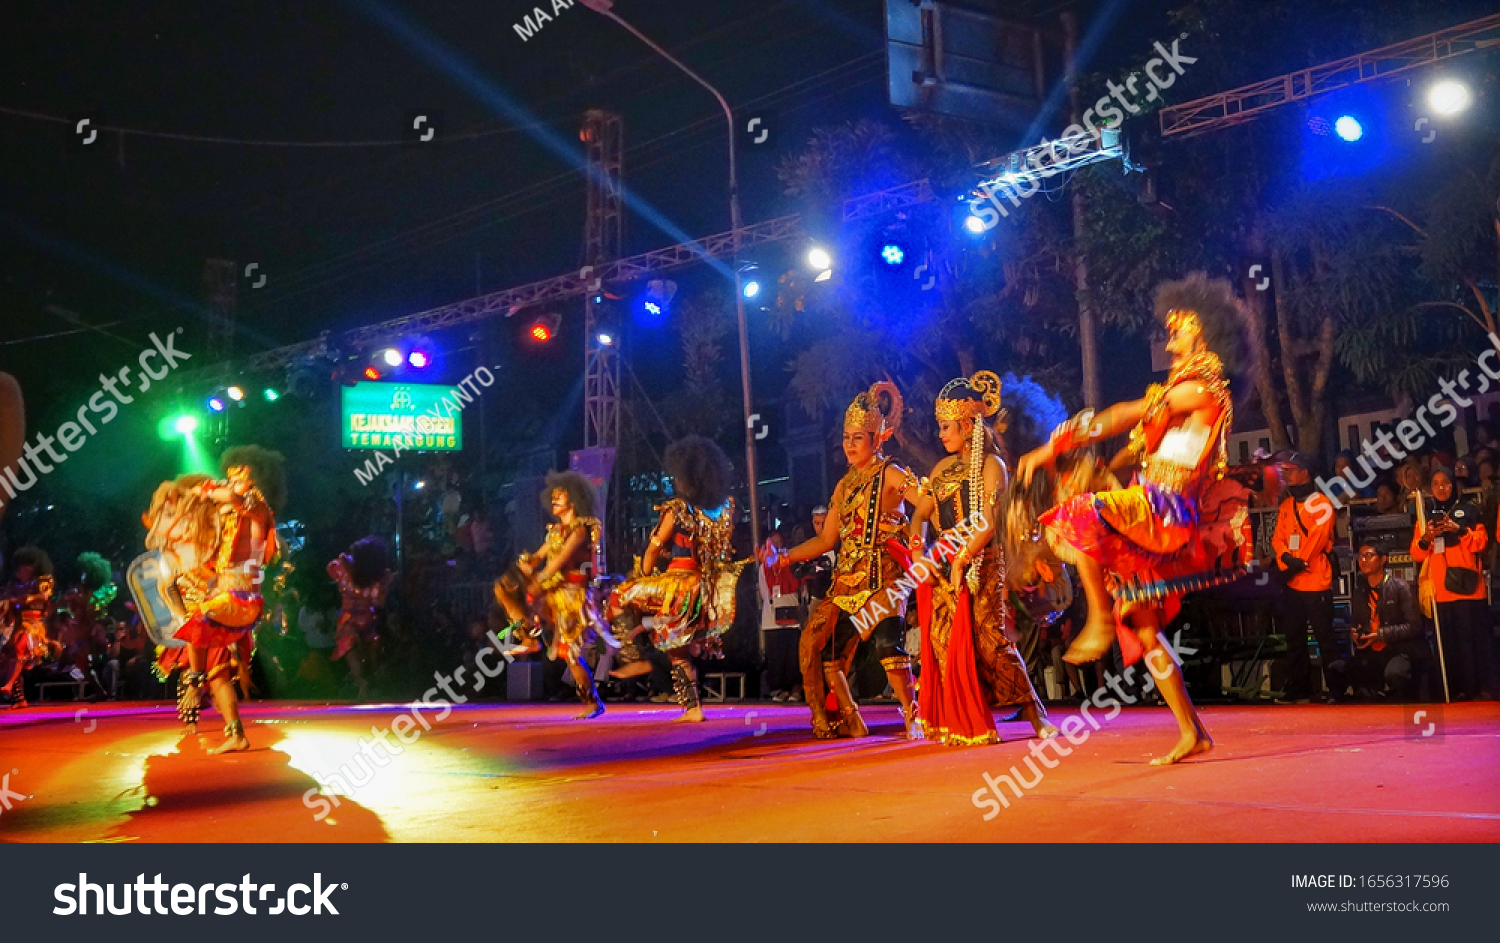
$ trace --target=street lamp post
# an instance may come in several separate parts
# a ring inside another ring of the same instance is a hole
[[[731,109],[720,92],[704,79],[611,10],[614,0],[581,0],[584,6],[613,20],[712,94],[723,110],[729,130],[729,190],[736,307],[737,311],[744,429],[749,508],[753,549],[758,552],[761,542],[759,522],[758,480],[755,451],[755,438],[752,423],[751,381],[744,295],[739,262],[742,233],[742,223],[737,176],[736,127]]]

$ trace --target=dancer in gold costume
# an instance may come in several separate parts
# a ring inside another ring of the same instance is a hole
[[[657,507],[660,517],[635,577],[618,587],[609,605],[612,620],[627,609],[655,617],[653,637],[656,647],[671,658],[674,694],[683,711],[678,721],[699,722],[704,721],[692,657],[722,657],[722,636],[733,624],[735,613],[735,588],[745,562],[733,560],[732,540],[736,507],[728,492],[733,471],[728,459],[714,441],[691,435],[670,445],[663,458],[672,481],[675,496]],[[614,675],[621,678],[647,673],[651,665],[642,658],[623,665]],[[658,574],[654,567],[663,556],[669,561],[666,569]]]
[[[885,380],[858,394],[845,412],[843,448],[850,467],[835,489],[822,532],[788,552],[785,564],[809,560],[838,548],[831,589],[810,615],[800,638],[799,657],[815,738],[862,737],[869,733],[851,693],[846,673],[859,639],[874,637],[878,656],[901,706],[906,737],[915,739],[919,734],[910,656],[903,649],[905,596],[893,590],[909,564],[904,504],[918,501],[920,483],[911,472],[884,455],[880,449],[900,428],[904,406],[896,385]],[[824,701],[830,689],[838,702],[838,723],[830,722]]]
[[[1000,379],[993,373],[983,370],[970,379],[954,379],[943,388],[934,404],[941,442],[951,454],[934,467],[911,520],[911,548],[914,554],[928,553],[912,570],[920,579],[917,590],[923,642],[919,709],[925,736],[951,746],[995,743],[999,738],[990,709],[1019,707],[1040,738],[1057,735],[1029,678],[1024,660],[1006,633],[1013,630],[1013,615],[1008,604],[1003,550],[997,536],[997,504],[1007,480],[997,438],[985,421],[1000,411]],[[920,536],[923,523],[931,522],[939,535],[930,551]]]
[[[548,526],[545,540],[535,553],[522,553],[513,572],[494,582],[494,595],[511,619],[511,630],[524,643],[510,655],[539,650],[541,635],[550,632],[549,658],[564,658],[571,672],[584,709],[574,719],[593,719],[606,711],[583,653],[597,639],[616,645],[598,613],[590,583],[602,527],[595,514],[596,498],[592,485],[582,476],[571,471],[548,475],[546,492],[555,521]]]
[[[1157,314],[1169,333],[1166,348],[1173,361],[1165,384],[1150,386],[1145,397],[1100,411],[1087,410],[1055,429],[1050,441],[1020,459],[1017,476],[1023,487],[1038,469],[1051,467],[1059,455],[1129,431],[1129,445],[1123,461],[1141,468],[1133,484],[1122,489],[1075,495],[1041,516],[1040,523],[1072,551],[1089,604],[1088,620],[1065,658],[1075,664],[1099,659],[1118,635],[1127,665],[1143,656],[1179,725],[1180,741],[1152,765],[1172,764],[1214,746],[1188,695],[1175,657],[1160,632],[1179,610],[1181,593],[1243,576],[1249,540],[1245,487],[1225,475],[1232,406],[1225,366],[1233,368],[1244,346],[1244,314],[1228,283],[1197,273],[1182,281],[1162,285],[1156,295]]]

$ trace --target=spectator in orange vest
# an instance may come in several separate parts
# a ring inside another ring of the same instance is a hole
[[[1425,526],[1417,528],[1410,551],[1416,563],[1426,563],[1424,581],[1430,585],[1450,696],[1455,700],[1490,699],[1496,690],[1492,629],[1481,555],[1489,539],[1478,508],[1462,499],[1455,485],[1453,471],[1443,466],[1433,472],[1430,497],[1424,498]]]
[[[1272,544],[1276,562],[1284,580],[1281,611],[1286,640],[1284,701],[1310,701],[1318,692],[1314,690],[1308,642],[1309,626],[1317,641],[1324,680],[1331,692],[1328,667],[1339,655],[1333,628],[1332,571],[1329,553],[1332,547],[1334,516],[1326,498],[1310,509],[1311,498],[1319,494],[1312,483],[1312,461],[1300,452],[1286,451],[1277,456],[1278,473],[1285,489],[1279,508]]]

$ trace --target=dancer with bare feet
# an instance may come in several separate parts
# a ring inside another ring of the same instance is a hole
[[[639,614],[654,616],[653,639],[657,649],[670,657],[674,694],[683,711],[677,721],[700,722],[704,720],[692,659],[722,657],[722,636],[734,623],[735,589],[745,562],[735,562],[732,546],[736,503],[728,495],[733,468],[721,449],[711,440],[693,435],[670,444],[663,458],[676,496],[655,508],[661,516],[634,578],[621,585],[612,596],[609,609],[612,621],[629,609]],[[651,666],[642,656],[623,664],[612,676],[625,679],[650,672]],[[668,565],[662,573],[655,572],[656,563],[665,557]]]
[[[595,515],[596,495],[589,481],[575,472],[550,473],[543,496],[548,499],[555,522],[548,525],[546,538],[537,551],[519,556],[514,572],[501,577],[494,585],[495,597],[511,619],[511,631],[522,640],[521,648],[510,650],[509,655],[539,650],[543,632],[550,632],[548,657],[565,659],[584,708],[574,719],[592,719],[606,712],[589,667],[582,655],[597,638],[612,646],[617,645],[598,613],[590,584],[601,533],[601,523]]]
[[[1008,602],[1003,549],[997,537],[997,505],[1007,477],[997,438],[985,421],[1000,410],[1000,378],[983,370],[970,378],[950,381],[934,402],[941,443],[951,454],[935,466],[913,513],[910,531],[913,554],[927,554],[912,570],[924,577],[917,589],[922,637],[922,682],[918,706],[925,737],[949,745],[974,745],[1000,742],[991,708],[1019,709],[1040,739],[1058,735],[1028,675],[1026,664],[1008,635],[1014,619]],[[921,537],[921,527],[930,521],[939,535],[930,551]]]
[[[250,747],[238,709],[234,682],[253,652],[253,631],[265,609],[261,588],[264,570],[279,553],[274,514],[285,498],[284,460],[280,453],[250,445],[228,449],[221,459],[226,481],[201,480],[184,489],[176,483],[163,484],[152,504],[155,514],[173,514],[173,520],[163,524],[168,540],[182,547],[197,545],[209,551],[200,557],[193,552],[194,564],[171,582],[187,618],[172,636],[186,643],[183,647],[163,649],[157,660],[157,674],[165,679],[175,667],[184,668],[178,687],[179,717],[195,732],[203,688],[206,684],[215,707],[225,719],[225,741],[210,753],[243,751]],[[153,525],[153,536],[162,533]],[[148,534],[148,546],[156,538]]]
[[[1196,272],[1183,281],[1163,284],[1156,293],[1156,311],[1169,333],[1166,348],[1173,361],[1165,384],[1150,386],[1144,399],[1118,404],[1102,411],[1086,410],[1056,429],[1048,443],[1022,457],[1018,465],[1018,483],[1024,488],[1038,469],[1051,468],[1059,455],[1129,431],[1129,443],[1122,464],[1140,465],[1135,483],[1122,489],[1075,495],[1041,516],[1040,523],[1072,550],[1089,605],[1088,621],[1065,657],[1074,664],[1100,659],[1118,635],[1127,665],[1144,656],[1180,728],[1179,742],[1152,765],[1168,765],[1212,748],[1213,743],[1189,697],[1174,655],[1161,632],[1180,607],[1181,593],[1241,577],[1249,542],[1244,486],[1224,477],[1232,409],[1226,366],[1233,371],[1244,345],[1244,313],[1229,284]]]

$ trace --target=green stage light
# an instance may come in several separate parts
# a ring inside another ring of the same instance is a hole
[[[264,391],[264,397],[267,402],[276,402],[280,397],[280,393],[273,388],[266,388]]]
[[[189,436],[197,430],[199,423],[196,417],[189,415],[181,415],[173,420],[173,428],[176,433],[182,436]]]

